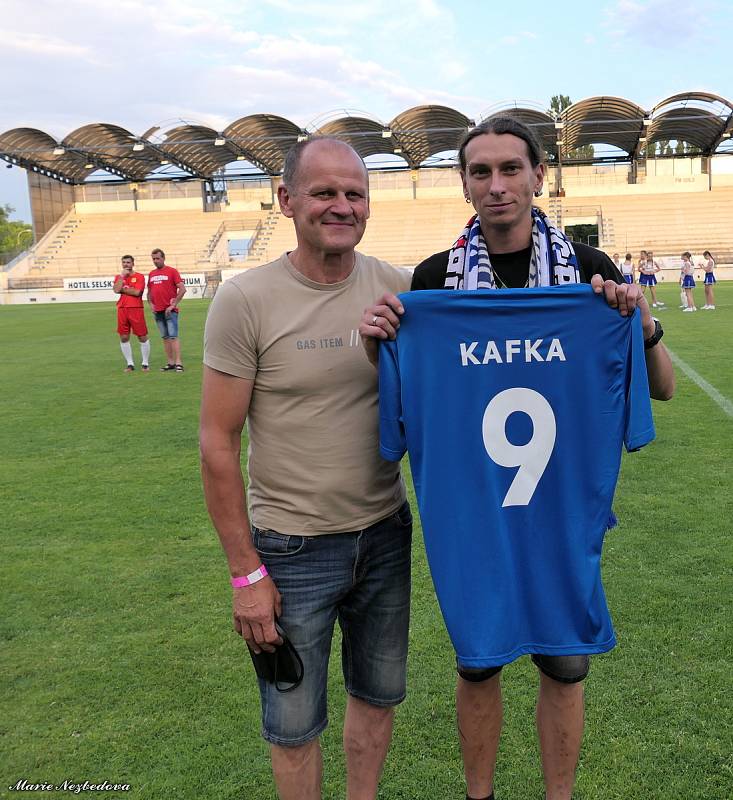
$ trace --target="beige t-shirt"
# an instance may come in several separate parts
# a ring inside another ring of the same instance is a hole
[[[220,286],[209,310],[204,339],[204,364],[219,371],[255,381],[247,421],[249,433],[248,467],[250,516],[256,527],[287,533],[311,535],[359,530],[389,515],[404,502],[405,493],[398,465],[381,459],[378,448],[378,373],[366,358],[357,328],[364,308],[386,291],[397,292],[409,290],[410,274],[357,252],[355,268],[346,280],[335,284],[317,284],[297,271],[286,254],[272,263],[243,272]]]

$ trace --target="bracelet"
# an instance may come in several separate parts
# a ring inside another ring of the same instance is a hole
[[[246,576],[231,578],[231,584],[233,588],[242,588],[253,584],[259,581],[268,575],[268,572],[264,564]]]

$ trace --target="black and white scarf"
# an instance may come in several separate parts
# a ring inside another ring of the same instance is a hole
[[[532,248],[527,285],[531,287],[581,283],[577,259],[571,243],[564,233],[552,225],[542,210],[532,207]],[[450,251],[444,288],[468,290],[497,288],[485,240],[481,231],[478,215],[473,215]]]

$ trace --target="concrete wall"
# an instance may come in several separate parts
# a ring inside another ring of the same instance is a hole
[[[188,210],[203,210],[203,203],[201,198],[170,198],[166,199],[146,200],[138,199],[137,208],[139,212],[173,211]],[[135,212],[134,200],[113,200],[111,201],[76,201],[75,210],[79,215],[94,214]]]

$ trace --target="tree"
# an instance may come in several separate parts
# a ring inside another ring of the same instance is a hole
[[[594,157],[594,148],[592,144],[587,144],[569,151],[567,157],[571,160],[592,160]],[[560,94],[552,97],[549,110],[559,117],[565,109],[573,104],[569,96]]]
[[[556,95],[551,98],[550,109],[556,116],[560,116],[564,110],[572,104],[570,97],[565,95]]]
[[[11,221],[7,218],[14,210],[11,205],[0,205],[0,263],[5,263],[32,244],[33,236],[32,227],[27,223],[19,221]]]

